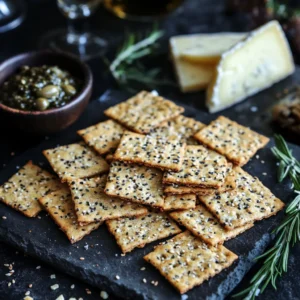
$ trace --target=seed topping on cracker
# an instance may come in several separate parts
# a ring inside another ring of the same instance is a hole
[[[158,126],[163,122],[171,119],[179,115],[184,112],[184,108],[178,106],[174,103],[160,96],[154,95],[153,93],[142,91],[126,101],[109,108],[104,113],[110,118],[115,120],[126,127],[135,132],[144,134],[150,132],[154,128]]]
[[[104,173],[108,171],[109,166],[105,160],[94,152],[93,150],[83,143],[76,143],[62,146],[52,149],[44,150],[43,153],[48,160],[54,171],[56,172],[63,182],[69,181],[75,178],[85,178],[90,177]]]
[[[206,145],[210,148],[226,156],[231,161],[237,165],[242,166],[248,162],[250,158],[254,156],[257,151],[265,146],[269,142],[269,138],[266,137],[255,132],[250,129],[239,124],[223,116],[221,116],[194,135],[194,138],[200,142]]]

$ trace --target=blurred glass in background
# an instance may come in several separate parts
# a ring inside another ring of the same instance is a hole
[[[24,19],[26,10],[25,5],[25,1],[23,0],[0,0],[0,33],[3,32],[13,29],[20,25],[21,23]]]
[[[102,0],[57,0],[57,4],[60,11],[66,18],[68,22],[66,30],[57,30],[49,33],[41,40],[41,47],[46,48],[50,48],[57,51],[63,51],[71,53],[78,56],[83,60],[86,60],[104,53],[107,45],[106,41],[96,34],[90,31],[88,20],[97,10]]]

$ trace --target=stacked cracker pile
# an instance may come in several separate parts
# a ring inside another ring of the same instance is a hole
[[[73,244],[105,222],[109,230],[114,236],[123,253],[129,252],[148,243],[174,235],[175,237],[156,247],[154,251],[145,256],[146,260],[156,267],[181,294],[230,266],[238,256],[223,246],[223,242],[234,237],[252,227],[255,221],[274,215],[283,207],[283,203],[278,199],[256,178],[245,172],[241,167],[261,148],[267,143],[268,139],[224,117],[220,117],[207,126],[195,120],[181,115],[185,109],[161,97],[143,91],[127,101],[110,108],[104,112],[111,119],[77,132],[85,141],[43,151],[45,155],[59,179],[29,162],[0,188],[0,197],[2,201],[30,217],[37,215],[42,209],[46,210],[65,233]],[[183,234],[178,224],[187,229]]]

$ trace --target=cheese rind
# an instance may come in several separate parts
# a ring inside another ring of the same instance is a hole
[[[207,96],[206,103],[210,112],[216,112],[233,105],[283,79],[294,72],[295,68],[292,55],[287,41],[281,27],[277,21],[272,21],[255,30],[244,40],[238,43],[229,50],[222,54],[221,59],[218,65],[215,79],[210,84],[207,91]]]
[[[205,89],[213,78],[217,64],[220,58],[222,53],[246,36],[245,33],[219,33],[217,34],[197,34],[171,37],[170,42],[170,51],[179,85],[182,92],[190,92]]]

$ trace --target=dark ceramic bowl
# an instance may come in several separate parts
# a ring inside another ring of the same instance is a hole
[[[49,134],[57,132],[67,127],[76,121],[82,113],[87,105],[91,95],[92,89],[92,75],[88,66],[77,58],[71,55],[63,53],[57,53],[49,51],[41,51],[37,52],[31,52],[18,55],[7,60],[0,64],[0,90],[3,83],[12,75],[17,72],[20,67],[24,65],[32,66],[49,65],[56,65],[62,69],[68,71],[82,82],[82,86],[81,90],[73,100],[64,106],[59,108],[55,108],[43,111],[25,111],[9,107],[0,103],[0,112],[1,118],[4,122],[6,129],[11,127],[20,129],[23,131],[34,134]]]

